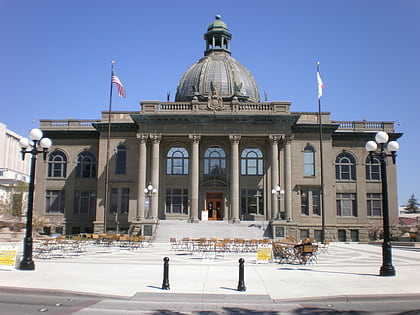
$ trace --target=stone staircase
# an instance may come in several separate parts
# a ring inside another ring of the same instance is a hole
[[[160,220],[157,229],[156,242],[168,242],[171,237],[179,239],[183,237],[198,238],[217,238],[221,239],[226,238],[238,238],[253,239],[272,238],[271,230],[267,221],[242,221],[236,224],[232,224],[225,221],[201,221],[198,223],[189,223],[184,220]]]

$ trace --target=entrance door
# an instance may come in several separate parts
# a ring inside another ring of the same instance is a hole
[[[224,213],[223,208],[223,194],[221,193],[207,193],[206,198],[206,205],[208,212],[208,220],[222,220],[223,218]]]

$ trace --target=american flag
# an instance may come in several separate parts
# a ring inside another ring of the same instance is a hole
[[[112,83],[115,83],[117,85],[118,91],[118,95],[121,97],[126,97],[125,92],[123,85],[117,75],[113,72],[112,75]]]

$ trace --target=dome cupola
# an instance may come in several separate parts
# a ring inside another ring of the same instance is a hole
[[[208,27],[207,33],[204,34],[204,38],[206,41],[206,47],[205,56],[215,51],[224,51],[230,53],[230,41],[232,37],[231,33],[229,33],[226,23],[223,22],[220,15],[216,15],[215,21],[211,23]]]
[[[212,95],[216,95],[226,101],[230,101],[235,97],[241,102],[259,102],[259,94],[257,84],[251,73],[240,63],[231,56],[230,47],[230,43],[232,36],[228,29],[227,25],[221,19],[221,15],[216,15],[215,19],[208,27],[207,32],[203,35],[206,42],[206,49],[204,53],[204,57],[191,66],[184,74],[181,78],[178,85],[175,101],[180,102],[190,101],[195,98],[201,101],[207,101]]]

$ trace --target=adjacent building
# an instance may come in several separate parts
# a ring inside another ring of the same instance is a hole
[[[327,112],[296,112],[289,101],[261,101],[257,84],[251,73],[240,63],[231,56],[231,34],[220,16],[216,16],[204,35],[205,46],[204,57],[189,67],[179,81],[175,101],[141,101],[139,111],[104,111],[98,120],[41,120],[40,128],[54,141],[47,160],[37,165],[35,208],[36,215],[50,222],[59,222],[58,228],[67,234],[124,230],[130,233],[149,235],[154,232],[159,220],[186,220],[193,224],[205,220],[221,220],[229,224],[245,221],[267,221],[271,223],[274,237],[301,239],[307,237],[320,238],[323,225],[326,239],[345,241],[368,240],[371,227],[382,221],[380,164],[378,159],[370,160],[364,146],[379,131],[386,131],[393,141],[402,135],[395,132],[393,122],[361,121],[333,121]],[[398,221],[395,166],[391,162],[388,166],[389,200],[391,211],[391,222]]]
[[[29,182],[29,160],[24,161],[21,155],[19,142],[22,136],[11,130],[3,123],[0,123],[0,217],[8,218],[13,217],[17,218],[22,216],[24,210],[27,187],[27,183]]]

